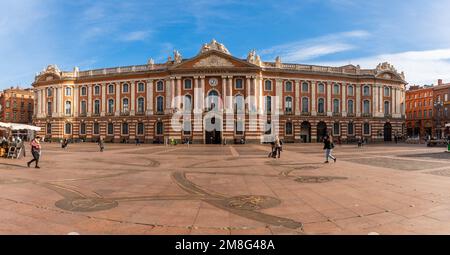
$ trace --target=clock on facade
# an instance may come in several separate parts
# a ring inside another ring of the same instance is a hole
[[[217,86],[218,84],[218,80],[216,78],[213,78],[209,79],[209,84],[212,86]]]

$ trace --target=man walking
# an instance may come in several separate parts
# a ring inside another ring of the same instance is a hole
[[[30,167],[31,163],[34,162],[35,162],[35,168],[40,168],[38,165],[41,153],[41,150],[40,137],[38,136],[31,141],[31,151],[33,158],[32,160],[27,163],[27,166]]]
[[[282,143],[280,139],[279,140],[279,136],[276,136],[275,141],[275,156],[276,154],[278,158],[280,158],[282,149]]]
[[[336,156],[335,158],[332,154],[332,151],[334,147],[334,145],[331,137],[327,136],[325,136],[324,139],[324,147],[326,159],[327,160],[323,163],[329,163],[328,159],[330,158],[334,160],[335,164],[336,162]]]
[[[104,139],[101,137],[98,142],[99,148],[100,148],[100,152],[103,152],[104,150]]]

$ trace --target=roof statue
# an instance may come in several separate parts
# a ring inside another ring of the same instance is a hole
[[[281,68],[282,67],[281,58],[280,56],[277,56],[275,60],[275,65],[277,68]]]
[[[261,60],[260,56],[256,54],[256,50],[252,49],[254,50],[251,50],[248,54],[247,58],[247,62],[258,65],[261,65]]]
[[[222,44],[218,42],[214,39],[208,44],[206,42],[202,47],[199,54],[207,52],[211,50],[214,50],[222,52],[226,54],[231,55],[231,54],[226,47]]]
[[[149,66],[153,66],[155,63],[156,62],[152,59],[154,58],[150,58],[147,63]]]
[[[182,57],[180,53],[178,52],[180,51],[174,50],[174,60],[176,64],[177,64],[182,62]]]

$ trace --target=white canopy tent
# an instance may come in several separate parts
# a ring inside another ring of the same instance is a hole
[[[450,127],[450,123],[449,123],[444,126],[446,127]]]
[[[12,130],[28,130],[35,131],[39,131],[42,129],[39,127],[30,125],[14,123],[8,123],[0,122],[0,128]]]

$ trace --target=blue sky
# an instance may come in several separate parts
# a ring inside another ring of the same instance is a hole
[[[331,65],[359,64],[364,68],[374,68],[379,62],[389,61],[400,71],[404,71],[410,84],[430,84],[441,78],[450,82],[450,22],[447,16],[450,6],[450,0],[389,0],[366,1],[360,0],[280,0],[276,1],[210,0],[187,1],[183,0],[148,1],[138,0],[119,1],[113,0],[96,1],[90,0],[71,1],[49,0],[0,0],[0,89],[17,85],[28,87],[32,83],[35,73],[40,71],[49,64],[57,64],[62,70],[72,70],[74,66],[79,66],[81,70],[139,64],[145,64],[150,57],[161,63],[177,48],[186,59],[195,56],[203,43],[208,42],[213,38],[223,43],[235,56],[244,58],[251,49],[256,49],[264,61],[273,61],[278,54],[284,62]]]

